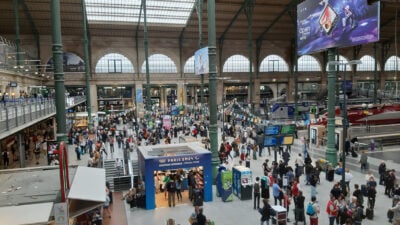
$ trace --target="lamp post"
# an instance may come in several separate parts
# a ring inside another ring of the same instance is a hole
[[[342,136],[342,181],[341,179],[342,190],[346,190],[345,174],[346,164],[346,157],[345,150],[347,135],[348,120],[347,115],[347,101],[346,74],[346,66],[348,65],[352,65],[361,64],[361,60],[354,60],[346,62],[340,61],[330,61],[328,64],[332,65],[343,66],[344,70],[343,71],[343,78],[342,89],[343,95],[342,116],[342,131],[343,129]]]

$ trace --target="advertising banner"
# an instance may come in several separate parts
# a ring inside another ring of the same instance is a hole
[[[350,1],[336,0],[308,0],[297,5],[297,31],[298,55],[302,55],[325,50],[326,48],[341,47],[347,47],[379,41],[379,18],[380,2],[378,1],[370,5],[368,5],[366,0],[354,0]]]
[[[195,75],[208,74],[209,72],[209,68],[208,51],[208,47],[204,47],[206,48],[202,48],[196,51],[194,57],[195,55]]]
[[[226,202],[233,201],[233,197],[232,182],[232,171],[224,171],[221,173],[222,187],[222,192],[220,193],[222,200],[222,201]]]
[[[171,116],[167,115],[164,115],[163,120],[163,126],[166,127],[164,128],[168,130],[171,129]]]
[[[143,103],[143,96],[142,89],[137,89],[136,92],[136,102],[139,103]]]

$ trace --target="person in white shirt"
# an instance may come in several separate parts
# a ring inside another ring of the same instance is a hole
[[[299,168],[299,169],[303,175],[304,171],[304,161],[301,153],[299,153],[297,159],[296,157],[295,164],[297,164]]]
[[[347,186],[348,189],[350,189],[350,182],[353,178],[354,177],[350,172],[348,168],[346,168],[345,175],[345,182]]]

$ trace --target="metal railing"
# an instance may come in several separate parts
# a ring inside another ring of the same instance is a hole
[[[17,98],[19,99],[14,99],[0,102],[0,132],[9,131],[13,129],[39,119],[44,119],[53,115],[56,113],[55,99],[51,98]],[[73,101],[66,102],[66,109],[73,107],[86,101],[86,96],[78,96],[72,97]]]
[[[45,117],[56,112],[55,101],[52,99],[28,99],[30,100],[18,101],[9,101],[4,104],[4,102],[0,108],[0,132],[5,132],[18,127],[22,125]]]

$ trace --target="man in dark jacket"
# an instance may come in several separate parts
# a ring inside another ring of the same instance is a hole
[[[302,223],[306,224],[305,222],[304,205],[305,198],[302,191],[299,191],[299,193],[295,200],[295,212],[294,210],[295,216],[295,224],[297,225],[298,222],[304,222]]]
[[[268,199],[263,199],[263,201],[264,205],[262,209],[259,209],[259,211],[261,215],[261,225],[263,225],[265,221],[267,225],[268,223],[269,225],[270,215],[271,207],[269,203],[268,204]]]
[[[384,178],[386,170],[386,165],[384,161],[382,161],[381,164],[380,164],[378,169],[380,177],[379,178],[379,184],[382,185],[383,185],[384,181]]]

